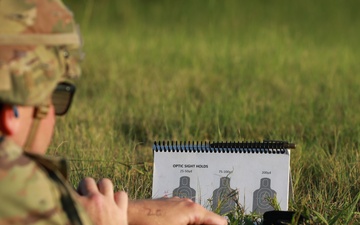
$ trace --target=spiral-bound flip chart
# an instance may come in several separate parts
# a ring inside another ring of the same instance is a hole
[[[210,210],[216,210],[224,214],[230,212],[237,206],[243,207],[247,213],[256,213],[261,214],[274,209],[272,200],[276,200],[282,210],[288,210],[290,175],[290,149],[296,148],[294,144],[281,141],[264,141],[262,142],[228,142],[224,143],[180,142],[155,142],[153,146],[154,160],[153,182],[152,197],[156,198],[177,196],[184,198],[188,198],[202,205]]]

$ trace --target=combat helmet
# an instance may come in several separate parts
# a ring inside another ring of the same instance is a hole
[[[82,43],[77,25],[75,24],[72,12],[63,4],[61,0],[0,0],[0,104],[35,106],[34,121],[26,143],[25,148],[30,147],[36,132],[39,121],[47,114],[49,106],[50,99],[55,90],[73,91],[64,82],[74,77],[79,76],[81,72],[79,62],[82,57],[81,47]],[[58,110],[54,101],[56,113],[61,114],[65,109]]]

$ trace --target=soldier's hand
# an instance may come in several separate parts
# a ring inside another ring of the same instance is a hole
[[[127,219],[128,203],[128,196],[126,192],[120,192],[114,193],[113,184],[109,179],[102,179],[96,183],[94,179],[90,178],[86,178],[81,181],[78,188],[79,198],[80,203],[81,203],[94,223],[98,225],[110,225],[114,224],[119,225],[127,225],[128,223]]]
[[[175,198],[165,198],[153,200],[143,200],[129,201],[128,215],[128,219],[129,225],[142,225],[140,224],[153,225],[163,224],[170,225],[226,225],[227,221],[225,218],[205,209],[205,208],[189,199],[186,199],[174,197]]]

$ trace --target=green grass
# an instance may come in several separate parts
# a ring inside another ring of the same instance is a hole
[[[75,185],[83,176],[108,177],[114,180],[117,189],[126,189],[132,198],[151,197],[152,167],[152,143],[156,140],[234,141],[271,139],[292,141],[297,144],[297,149],[292,152],[291,167],[294,186],[294,198],[289,208],[309,215],[314,224],[358,224],[360,220],[359,210],[360,172],[360,103],[360,18],[358,1],[283,1],[279,0],[263,1],[193,1],[139,0],[133,1],[83,0],[79,1],[67,1],[81,25],[85,43],[86,59],[83,64],[84,74],[79,82],[77,96],[68,116],[59,118],[55,136],[49,154],[65,156],[71,160],[71,182]]]

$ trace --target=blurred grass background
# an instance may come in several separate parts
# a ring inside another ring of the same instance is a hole
[[[270,139],[291,141],[297,144],[297,149],[292,152],[291,165],[294,184],[294,199],[291,203],[291,209],[300,210],[309,209],[314,217],[331,224],[340,210],[345,213],[337,221],[342,224],[359,222],[359,204],[353,202],[359,194],[360,186],[359,138],[360,134],[360,25],[359,2],[355,0],[305,1],[268,0],[238,1],[224,0],[181,1],[159,0],[80,0],[76,1],[64,0],[74,12],[84,37],[86,58],[83,64],[83,75],[78,84],[78,91],[70,113],[65,118],[58,118],[56,132],[49,154],[66,156],[70,159],[71,179],[74,185],[84,176],[108,177],[114,180],[117,189],[126,189],[132,198],[151,197],[152,143],[157,140],[233,141]]]

